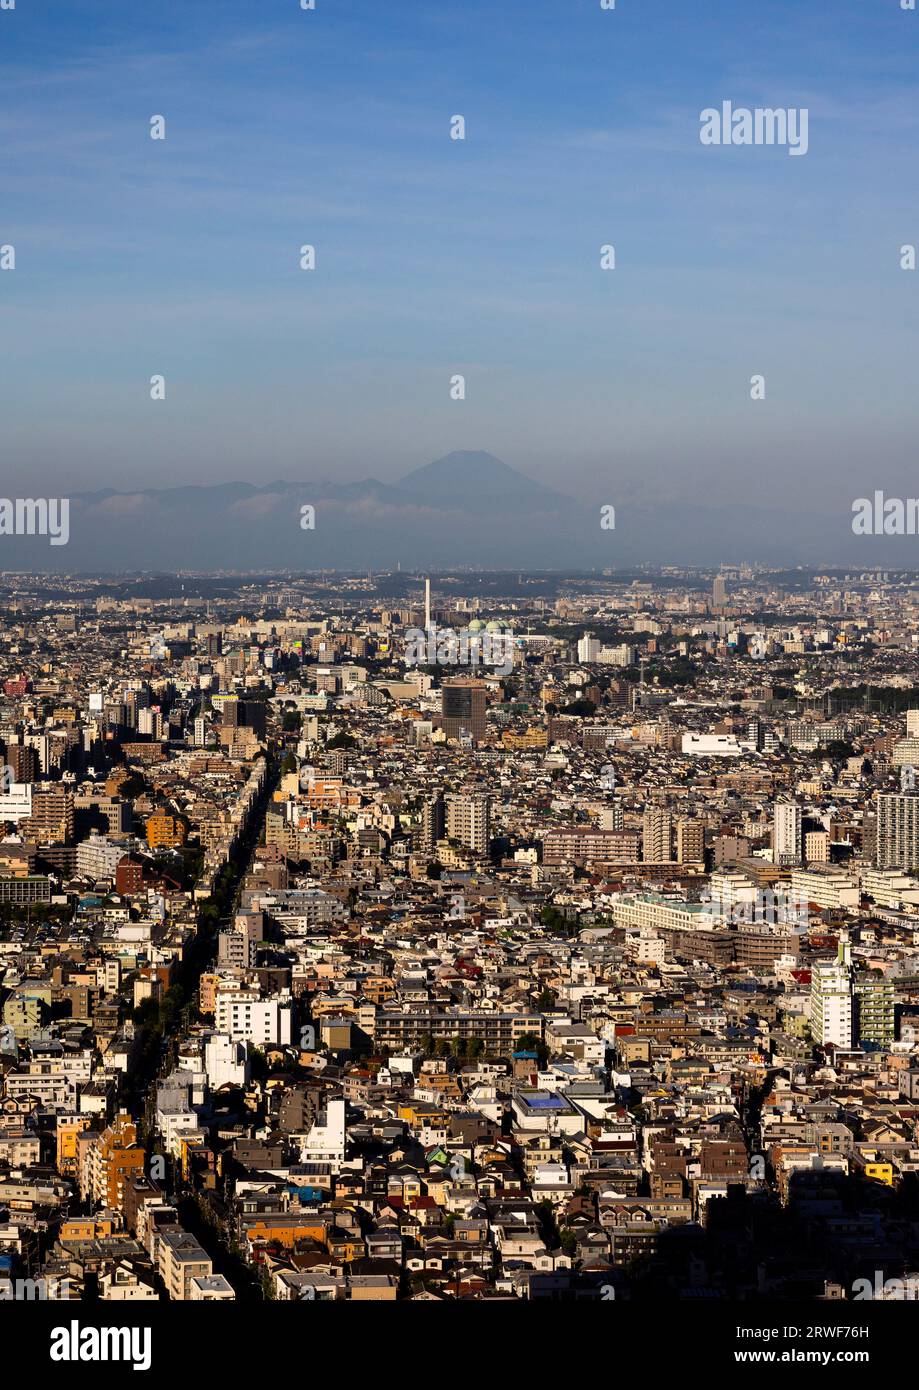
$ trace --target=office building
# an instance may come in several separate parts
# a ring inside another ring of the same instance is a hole
[[[465,736],[471,738],[474,743],[483,742],[486,732],[486,689],[483,684],[470,681],[454,681],[443,684],[441,695],[441,727],[448,740],[455,740]]]

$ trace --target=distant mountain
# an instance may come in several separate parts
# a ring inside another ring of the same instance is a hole
[[[232,482],[119,492],[109,488],[71,496],[69,545],[50,548],[47,538],[0,536],[0,570],[75,571],[323,569],[481,567],[530,569],[613,568],[639,564],[710,564],[746,560],[785,564],[904,564],[915,540],[852,536],[849,503],[838,501],[838,515],[815,517],[794,511],[719,504],[718,498],[701,498],[691,503],[617,500],[615,479],[603,478],[603,497],[591,502],[577,501],[534,480],[485,451],[456,451],[412,471],[392,485],[370,478],[355,482]],[[600,526],[600,501],[615,505],[615,528]],[[314,508],[315,528],[303,527],[304,507]]]
[[[416,497],[456,505],[479,506],[482,501],[539,502],[547,506],[571,502],[559,493],[533,480],[489,453],[481,451],[456,451],[408,473],[399,483],[399,489]]]

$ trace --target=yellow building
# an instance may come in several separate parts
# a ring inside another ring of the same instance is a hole
[[[62,1175],[75,1176],[77,1172],[77,1137],[90,1127],[91,1117],[88,1113],[74,1116],[59,1116],[57,1121],[56,1140],[56,1168]]]
[[[200,976],[199,987],[199,1007],[202,1014],[214,1015],[216,1007],[216,992],[220,977],[217,973],[205,973]]]
[[[148,846],[153,849],[160,847],[173,848],[181,847],[185,843],[187,832],[185,824],[180,818],[163,811],[157,811],[146,820],[146,835]]]
[[[73,1218],[62,1224],[59,1239],[62,1244],[75,1243],[111,1237],[119,1233],[120,1227],[112,1214],[100,1213],[97,1217]]]
[[[894,1186],[894,1171],[891,1163],[874,1159],[865,1158],[863,1170],[865,1177],[881,1183],[890,1187]]]
[[[545,749],[548,745],[548,730],[533,726],[522,733],[507,731],[502,735],[502,743],[504,748],[510,751],[520,751],[530,749]]]

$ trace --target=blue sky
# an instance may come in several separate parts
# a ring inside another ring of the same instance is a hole
[[[0,17],[0,242],[16,245],[16,272],[0,273],[0,393],[7,478],[52,492],[198,481],[379,477],[387,481],[451,449],[483,449],[578,496],[696,497],[715,491],[726,500],[794,499],[819,510],[832,488],[860,496],[872,486],[915,496],[917,273],[899,270],[899,246],[918,242],[919,13],[901,11],[898,0],[622,0],[608,13],[594,0],[324,0],[308,13],[295,1],[20,0]],[[810,152],[796,159],[782,149],[701,147],[699,111],[722,104],[808,107]],[[298,248],[316,244],[317,271],[299,271]],[[149,401],[149,376],[166,375],[167,401]],[[464,143],[449,140],[449,118],[460,112],[468,125]],[[766,375],[766,401],[750,402],[750,375]],[[617,270],[599,270],[601,244],[616,245]],[[449,378],[464,373],[468,399],[450,401]],[[151,115],[166,117],[167,140],[149,140]]]

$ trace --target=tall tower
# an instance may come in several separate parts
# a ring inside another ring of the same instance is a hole
[[[425,631],[429,631],[431,627],[431,608],[430,585],[430,578],[425,578]]]

